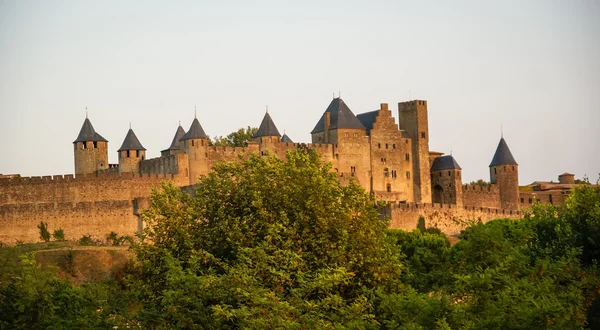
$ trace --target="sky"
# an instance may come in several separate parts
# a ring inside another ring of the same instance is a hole
[[[557,181],[559,173],[568,172],[597,181],[600,167],[600,0],[408,1],[60,1],[0,0],[0,173],[33,176],[74,173],[73,144],[87,113],[97,132],[109,140],[109,163],[118,163],[117,151],[131,125],[151,159],[168,147],[179,123],[187,130],[196,114],[208,136],[226,135],[240,127],[259,126],[266,107],[282,135],[284,131],[296,142],[310,142],[310,133],[335,94],[340,96],[355,114],[379,109],[380,103],[389,103],[397,122],[397,103],[413,99],[428,100],[430,149],[453,155],[463,169],[463,181],[489,180],[489,165],[502,133],[519,165],[519,182],[524,185],[536,180]]]

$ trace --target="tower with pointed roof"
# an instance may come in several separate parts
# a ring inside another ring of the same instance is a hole
[[[183,126],[179,125],[174,136],[170,145],[167,149],[161,151],[161,156],[166,156],[176,154],[181,150],[181,144],[180,140],[186,132],[185,131],[182,127]]]
[[[121,146],[118,150],[119,168],[119,173],[140,173],[140,163],[146,158],[145,153],[146,149],[142,145],[132,129],[130,128],[127,133],[125,138]]]
[[[266,150],[273,151],[275,150],[275,146],[280,143],[281,135],[278,130],[269,113],[266,112],[260,125],[257,131],[253,136],[253,141],[259,143],[259,149],[261,152]]]
[[[461,168],[452,155],[442,155],[434,158],[430,171],[431,173],[432,199],[432,203],[451,204],[463,205],[462,188]]]
[[[79,133],[76,139],[73,143],[74,148],[75,176],[95,173],[102,170],[108,169],[108,142],[106,139],[96,132],[91,122],[86,116],[86,117]]]
[[[428,124],[427,101],[423,100],[414,100],[413,101],[401,102],[398,104],[399,124],[400,129],[405,131],[412,140],[412,155],[414,184],[413,185],[415,202],[422,203],[432,203],[431,192],[430,164],[429,159],[429,133]]]
[[[189,130],[180,139],[180,147],[182,151],[188,155],[189,167],[188,165],[190,184],[196,184],[201,175],[208,174],[210,167],[208,157],[208,150],[209,138],[204,131],[197,118],[194,118]]]
[[[337,144],[346,139],[347,138],[366,137],[366,129],[346,104],[340,97],[338,97],[333,99],[311,132],[312,143],[317,144]]]
[[[490,170],[490,183],[498,185],[500,196],[500,206],[502,209],[515,210],[519,210],[520,205],[519,202],[518,166],[504,138],[502,137],[498,145],[492,160],[489,166]]]

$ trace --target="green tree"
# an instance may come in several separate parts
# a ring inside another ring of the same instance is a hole
[[[44,241],[45,242],[49,242],[50,240],[51,235],[48,229],[48,224],[42,221],[37,227],[39,229],[40,239]]]
[[[231,133],[225,137],[221,136],[217,136],[211,141],[212,145],[217,146],[242,147],[246,146],[249,141],[252,141],[252,137],[255,135],[259,128],[249,126],[246,128],[241,128],[237,131]]]
[[[398,261],[399,255],[385,235],[386,222],[378,219],[374,200],[356,182],[342,187],[328,166],[322,163],[316,151],[296,150],[288,153],[286,162],[275,157],[252,156],[237,163],[222,163],[215,166],[209,175],[201,178],[193,199],[172,185],[164,185],[161,191],[153,191],[150,209],[143,214],[147,226],[141,243],[135,245],[138,276],[133,285],[141,294],[143,305],[140,318],[146,326],[162,326],[218,328],[263,328],[267,327],[318,328],[344,327],[371,328],[376,326],[370,293],[375,287],[384,290],[399,286],[400,265]]]

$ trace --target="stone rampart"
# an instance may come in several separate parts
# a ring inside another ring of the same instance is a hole
[[[135,215],[132,200],[111,200],[113,201],[68,203],[42,203],[20,204],[9,204],[0,206],[0,242],[11,245],[20,242],[27,243],[41,241],[38,226],[42,221],[47,223],[50,233],[59,228],[64,229],[65,240],[78,240],[84,235],[90,235],[94,239],[104,240],[112,230],[119,235],[133,235],[142,227]]]
[[[492,184],[484,186],[479,185],[463,184],[462,191],[463,205],[468,206],[491,208],[500,208],[500,193],[499,188],[496,184]]]
[[[97,174],[79,175],[75,177],[71,175],[60,175],[37,177],[19,177],[0,179],[0,205],[13,204],[54,203],[71,203],[122,200],[131,200],[137,197],[149,196],[152,188],[164,181],[174,181],[177,186],[187,185],[190,180],[182,175],[165,174],[147,174],[121,173],[99,173]]]
[[[443,232],[448,235],[457,235],[462,230],[472,223],[480,221],[484,223],[494,219],[503,218],[522,218],[521,211],[509,210],[505,210],[496,208],[476,207],[470,206],[458,207],[454,204],[423,204],[409,203],[407,204],[388,204],[382,211],[383,215],[390,218],[390,228],[410,231],[416,228],[419,217],[423,216],[427,227],[437,227]]]

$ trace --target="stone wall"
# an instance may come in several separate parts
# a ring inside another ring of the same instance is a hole
[[[480,221],[484,223],[494,219],[505,218],[510,218],[517,219],[522,217],[521,211],[506,210],[495,208],[473,207],[458,207],[452,204],[422,204],[411,203],[407,204],[388,204],[382,213],[390,218],[390,228],[410,231],[416,228],[419,217],[423,216],[427,227],[437,227],[443,232],[448,235],[458,235],[464,229],[472,223]]]
[[[463,205],[468,206],[475,207],[496,208],[500,208],[500,194],[498,186],[494,184],[492,184],[485,186],[466,184],[462,186],[463,192],[462,190]]]
[[[130,173],[101,173],[81,175],[76,178],[71,175],[61,175],[37,177],[21,177],[5,179],[0,179],[0,205],[15,204],[54,203],[71,203],[105,201],[126,200],[132,200],[136,197],[149,196],[152,188],[164,181],[174,181],[176,185],[182,186],[187,184],[188,179],[179,175],[142,175]]]
[[[113,201],[69,203],[37,203],[4,205],[0,206],[0,242],[7,244],[14,244],[20,241],[24,243],[37,242],[41,241],[38,226],[42,221],[47,223],[50,233],[59,228],[63,228],[66,240],[78,240],[84,235],[91,235],[93,239],[105,239],[106,235],[113,231],[120,235],[134,235],[141,225],[138,221],[138,217],[134,215],[133,204],[131,200],[111,200]]]

